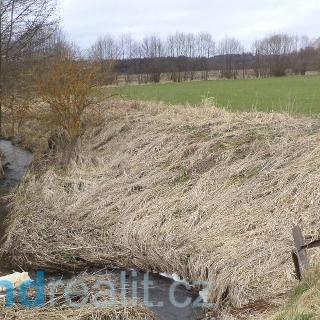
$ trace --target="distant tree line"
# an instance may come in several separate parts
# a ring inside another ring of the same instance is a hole
[[[195,34],[178,32],[169,36],[164,40],[156,35],[147,36],[141,41],[134,40],[131,35],[123,35],[116,39],[110,35],[99,38],[89,51],[90,57],[100,61],[102,70],[111,60],[115,61],[114,70],[114,77],[105,81],[112,82],[117,74],[124,75],[128,80],[130,75],[137,75],[139,82],[159,82],[162,73],[169,73],[171,81],[178,82],[195,79],[195,72],[200,72],[202,80],[208,80],[209,71],[217,71],[221,78],[236,79],[240,74],[244,77],[248,70],[253,70],[255,77],[284,76],[288,70],[295,74],[304,74],[309,70],[320,70],[320,47],[317,41],[312,42],[306,37],[301,37],[284,34],[275,34],[254,42],[251,50],[246,51],[241,43],[236,38],[226,38],[216,43],[210,33],[203,33]]]

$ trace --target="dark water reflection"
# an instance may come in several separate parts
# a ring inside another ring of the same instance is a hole
[[[0,140],[0,154],[4,155],[6,167],[5,165],[5,172],[4,170],[5,175],[4,179],[1,184],[2,189],[8,189],[17,185],[21,180],[25,174],[30,164],[32,159],[32,155],[30,152],[23,150],[18,147],[14,146],[10,141],[4,140]]]

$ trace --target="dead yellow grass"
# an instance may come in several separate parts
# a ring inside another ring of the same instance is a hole
[[[63,319],[70,320],[92,320],[90,319],[99,320],[111,319],[114,320],[151,320],[155,318],[148,315],[144,309],[143,313],[139,308],[134,307],[130,308],[116,307],[100,309],[96,309],[91,307],[87,307],[78,309],[62,307],[63,308],[55,309],[50,308],[46,309],[18,310],[19,309],[10,310],[6,309],[4,315],[6,320],[32,320],[36,319],[47,320],[59,320]]]
[[[68,173],[52,167],[39,177],[33,170],[12,196],[11,217],[3,250],[15,264],[34,266],[50,269],[81,269],[89,264],[127,267],[178,274],[189,280],[211,280],[215,286],[210,296],[212,301],[240,307],[258,300],[268,300],[288,290],[294,282],[293,267],[291,260],[291,227],[298,223],[308,235],[315,238],[319,236],[320,168],[320,121],[306,118],[293,118],[286,115],[255,113],[231,113],[209,106],[199,108],[166,106],[114,101],[102,114],[103,124],[88,132],[83,139],[78,161]]]
[[[107,319],[118,320],[152,320],[156,319],[155,316],[144,308],[135,306],[129,307],[124,307],[119,305],[119,306],[106,307],[97,309],[92,306],[87,306],[79,308],[75,308],[64,306],[57,308],[48,307],[39,309],[20,309],[16,306],[14,309],[0,308],[1,313],[6,320],[32,320],[36,319],[47,320],[59,320],[63,319],[74,320],[103,320]]]

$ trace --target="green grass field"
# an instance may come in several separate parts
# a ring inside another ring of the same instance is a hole
[[[213,98],[217,106],[222,107],[226,107],[232,110],[241,110],[250,111],[254,110],[271,112],[276,111],[307,114],[316,114],[320,113],[320,76],[292,76],[288,77],[246,80],[227,80],[205,81],[199,81],[180,83],[173,83],[142,85],[133,85],[112,89],[116,92],[127,98],[148,101],[161,101],[171,104],[184,104],[199,105],[204,98]]]

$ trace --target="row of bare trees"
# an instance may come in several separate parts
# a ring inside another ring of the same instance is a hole
[[[222,78],[236,78],[241,71],[245,77],[246,70],[254,70],[257,77],[276,76],[284,75],[289,68],[296,74],[303,74],[309,69],[320,69],[319,48],[305,37],[300,37],[284,34],[273,35],[254,42],[251,50],[245,50],[243,45],[237,39],[228,37],[216,43],[211,34],[204,32],[197,34],[178,32],[169,36],[164,40],[156,35],[147,36],[141,41],[134,40],[132,36],[127,34],[116,38],[110,36],[100,37],[90,49],[90,56],[104,62],[112,60],[117,62],[115,68],[117,72],[123,74],[127,77],[131,74],[139,75],[139,82],[159,81],[161,73],[169,73],[173,81],[193,80],[196,71],[201,71],[201,78],[207,81],[209,70],[218,70]]]
[[[160,79],[160,75],[163,71],[163,63],[162,58],[169,57],[173,59],[183,57],[195,58],[198,57],[204,57],[209,58],[215,56],[215,43],[212,37],[209,33],[202,33],[195,35],[191,33],[187,34],[178,32],[169,36],[165,42],[161,38],[156,35],[147,36],[141,41],[135,41],[130,34],[123,35],[117,39],[110,36],[100,37],[97,41],[91,48],[89,52],[90,57],[100,61],[128,61],[129,63],[124,66],[125,74],[136,73],[140,76],[140,81],[151,81],[158,82]],[[173,81],[182,81],[181,77],[182,71],[189,72],[190,66],[182,65],[181,61],[177,61],[171,64],[170,69]]]
[[[312,62],[312,55],[318,56],[315,49],[311,44],[307,37],[302,37],[292,36],[285,34],[279,34],[277,35],[273,35],[262,40],[255,42],[253,46],[254,54],[256,59],[255,66],[256,75],[260,77],[272,75],[275,76],[281,76],[285,75],[287,69],[291,68],[294,73],[301,74],[306,74],[308,63]]]
[[[179,32],[168,36],[167,40],[163,41],[159,36],[155,35],[146,36],[142,41],[137,41],[129,34],[121,35],[119,38],[115,38],[109,35],[99,38],[95,44],[91,48],[90,52],[92,56],[101,55],[106,59],[128,59],[157,58],[166,56],[173,57],[185,56],[190,57],[211,57],[215,55],[215,42],[209,33],[200,33],[196,35],[191,33],[187,34]]]

